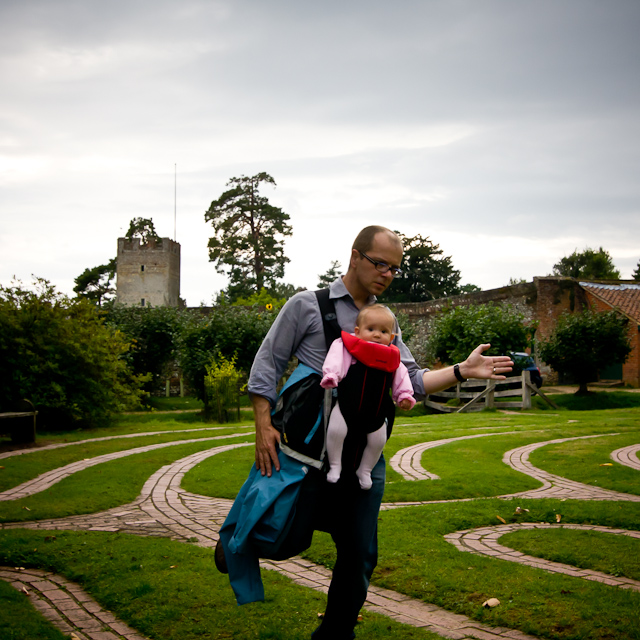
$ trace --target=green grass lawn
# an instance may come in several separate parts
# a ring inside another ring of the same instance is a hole
[[[381,511],[379,523],[380,556],[373,583],[492,625],[514,629],[542,638],[569,640],[640,639],[640,593],[460,551],[443,538],[447,533],[508,522],[553,522],[559,513],[563,523],[591,524],[640,531],[640,503],[545,500],[499,500],[495,496],[536,488],[540,483],[502,463],[504,452],[531,443],[596,434],[605,436],[549,445],[533,451],[529,460],[540,469],[588,484],[640,496],[640,472],[610,461],[612,450],[640,442],[640,408],[633,404],[640,394],[617,392],[602,400],[588,398],[589,407],[535,408],[525,413],[486,412],[464,415],[425,415],[419,411],[400,413],[384,455],[388,461],[397,451],[423,442],[481,434],[495,435],[456,441],[423,452],[422,467],[440,476],[439,480],[407,481],[387,464],[386,502],[439,500],[448,502]],[[101,532],[54,532],[7,529],[0,531],[0,564],[46,568],[77,582],[110,611],[149,638],[191,640],[206,638],[296,639],[309,637],[324,607],[325,595],[295,585],[274,572],[263,572],[267,601],[237,608],[227,578],[215,571],[211,550],[170,540]],[[47,443],[70,443],[89,438],[132,434],[136,437],[73,445],[0,460],[0,491],[71,462],[144,445],[191,440],[189,444],[176,445],[107,462],[72,475],[46,491],[20,500],[0,502],[0,523],[95,512],[132,501],[151,474],[164,465],[200,450],[232,442],[253,442],[246,420],[215,432],[192,411],[170,414],[150,413],[120,416],[111,429],[43,435]],[[596,532],[549,529],[509,533],[499,542],[527,554],[640,580],[640,540]],[[234,498],[254,461],[252,445],[207,458],[183,477],[182,488],[206,496]],[[0,582],[0,638],[14,640],[64,638],[40,617],[16,591]],[[357,638],[436,638],[432,634],[367,612],[357,630]],[[329,535],[317,533],[305,557],[332,568],[335,558]],[[482,601],[496,596],[502,604],[494,609],[483,609]],[[203,437],[242,433],[242,437],[204,442]],[[516,516],[516,505],[530,510]],[[622,407],[603,409],[602,402]]]

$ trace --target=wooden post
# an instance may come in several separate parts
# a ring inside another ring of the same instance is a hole
[[[522,373],[522,409],[531,409],[532,404],[531,397],[531,375],[529,370],[523,370]]]
[[[495,381],[487,378],[486,384],[487,388],[487,392],[485,404],[486,408],[495,408]]]
[[[170,379],[168,378],[166,379],[165,388],[165,394],[168,399],[170,396]]]

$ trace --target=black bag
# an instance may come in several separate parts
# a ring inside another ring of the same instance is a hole
[[[326,450],[326,428],[333,401],[331,390],[325,390],[320,386],[321,374],[301,362],[294,371],[280,393],[271,417],[273,426],[282,434],[280,448],[286,454],[318,469],[322,468]],[[321,311],[327,350],[335,338],[340,337],[341,330],[337,322],[334,304],[330,299],[328,289],[315,291]]]

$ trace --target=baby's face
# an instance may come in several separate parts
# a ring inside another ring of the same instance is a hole
[[[363,340],[389,346],[394,336],[392,323],[387,313],[373,311],[366,314],[360,326],[356,326],[354,332],[356,336]]]

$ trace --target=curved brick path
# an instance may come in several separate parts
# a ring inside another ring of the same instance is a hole
[[[408,481],[429,479],[436,480],[441,478],[439,476],[424,469],[421,464],[421,456],[426,450],[451,443],[470,439],[517,433],[510,430],[510,432],[491,433],[477,434],[420,443],[398,451],[390,460],[390,466]]]
[[[560,528],[576,530],[586,530],[626,536],[640,539],[640,532],[593,525],[537,523],[515,523],[455,532],[444,536],[446,540],[462,551],[485,555],[546,570],[550,572],[561,573],[572,576],[604,583],[610,585],[640,591],[640,582],[632,579],[618,577],[592,570],[579,569],[570,565],[563,564],[524,554],[498,543],[498,539],[505,534],[520,530]]]
[[[145,484],[139,497],[133,503],[111,509],[102,513],[23,523],[7,523],[0,526],[7,529],[14,528],[119,531],[141,535],[164,536],[183,541],[190,540],[203,547],[212,547],[218,539],[218,531],[231,505],[231,501],[192,494],[181,489],[180,484],[185,473],[205,459],[213,455],[253,443],[234,443],[199,452],[159,469]],[[463,640],[471,638],[489,640],[509,639],[514,640],[533,640],[533,638],[517,631],[501,628],[493,628],[391,591],[371,586],[365,608],[390,616],[404,623],[425,628],[448,638]],[[283,562],[262,561],[261,566],[278,571],[299,584],[326,592],[330,581],[331,571],[297,557]],[[93,635],[77,624],[74,631],[78,637],[102,640],[140,638],[115,631],[100,631]],[[530,472],[535,467],[526,467],[529,448],[523,447],[504,455],[518,465],[518,460]],[[608,497],[590,499],[629,499],[628,495],[608,491]],[[49,575],[49,582],[62,585],[64,579]],[[65,600],[68,589],[64,586],[56,597]],[[88,466],[91,460],[81,461]],[[74,586],[74,590],[80,594],[79,588]],[[8,579],[1,572],[0,578]],[[592,489],[584,484],[581,488]],[[539,446],[559,441],[550,441]],[[167,446],[175,443],[163,443]]]
[[[640,443],[616,450],[610,454],[611,459],[623,465],[628,466],[637,470],[640,470],[640,460],[638,457],[640,450]]]
[[[527,474],[543,483],[542,488],[501,496],[502,498],[513,497],[537,499],[544,498],[557,498],[600,501],[605,500],[640,502],[640,496],[600,488],[570,480],[534,467],[528,459],[531,452],[544,446],[576,440],[603,437],[618,434],[602,434],[558,439],[530,444],[504,453],[503,461],[514,469]]]
[[[500,498],[567,498],[585,500],[610,500],[640,502],[640,496],[600,488],[570,480],[534,467],[529,461],[529,454],[534,450],[548,445],[581,439],[586,439],[617,435],[612,433],[559,439],[529,444],[506,452],[503,457],[503,462],[515,470],[534,478],[542,483],[542,488],[498,496]],[[421,454],[428,449],[472,438],[502,435],[504,433],[490,433],[445,439],[414,445],[399,451],[391,458],[390,463],[395,470],[402,474],[406,480],[439,479],[437,475],[427,471],[421,465]],[[633,456],[640,448],[640,444],[616,450],[610,456],[618,462],[640,469],[640,461]],[[427,504],[435,501],[423,501],[419,502],[402,503],[401,506]],[[386,508],[392,508],[391,504]]]
[[[173,446],[237,437],[245,437],[249,434],[242,433],[230,435],[214,436],[208,438],[182,440],[144,446],[102,455],[68,464],[62,467],[52,470],[22,484],[0,493],[0,501],[15,500],[43,491],[65,478],[77,472],[102,463],[145,452]]]
[[[122,622],[118,621],[112,614],[102,608],[78,586],[62,577],[43,570],[32,569],[0,567],[0,578],[8,582],[18,590],[28,595],[31,604],[46,618],[65,634],[69,635],[74,634],[78,640],[145,640],[144,636],[139,634]]]

